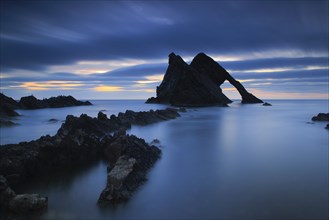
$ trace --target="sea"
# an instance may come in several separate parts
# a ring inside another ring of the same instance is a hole
[[[68,168],[64,171],[47,175],[22,184],[16,189],[17,193],[37,193],[48,197],[49,206],[47,212],[33,216],[37,219],[189,219],[230,219],[234,220],[255,219],[328,219],[328,160],[329,130],[325,129],[327,122],[313,122],[311,118],[321,112],[329,113],[329,100],[268,100],[273,106],[264,106],[260,104],[241,104],[237,100],[227,107],[215,107],[189,108],[176,119],[145,126],[133,126],[128,132],[144,139],[148,142],[158,138],[161,145],[162,155],[148,174],[148,180],[135,192],[130,200],[117,206],[101,207],[97,206],[97,200],[106,183],[107,165],[104,161],[94,162],[78,168]],[[86,106],[52,109],[28,110],[17,110],[20,115],[14,122],[20,125],[1,128],[1,145],[34,140],[43,135],[54,135],[69,114],[77,116],[84,113],[95,117],[100,110],[109,115],[127,110],[144,111],[152,109],[165,109],[167,105],[144,104],[144,100],[91,100],[93,106]]]

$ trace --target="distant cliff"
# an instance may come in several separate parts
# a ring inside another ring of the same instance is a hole
[[[19,107],[23,109],[33,109],[50,108],[54,108],[69,107],[74,106],[89,105],[93,105],[88,101],[79,101],[74,98],[75,97],[69,96],[61,96],[53,97],[46,99],[40,100],[36,98],[33,95],[31,96],[22,97],[18,103]]]
[[[11,117],[20,115],[13,109],[17,109],[18,107],[18,103],[13,99],[4,95],[5,94],[0,93],[0,116],[7,116]]]
[[[31,96],[22,97],[19,102],[18,102],[11,98],[1,93],[0,94],[0,117],[10,117],[19,116],[19,114],[14,110],[17,109],[31,109],[52,108],[56,108],[76,106],[87,105],[93,105],[88,101],[80,101],[71,96],[61,96],[53,97],[46,99],[40,100],[35,97],[31,95]]]
[[[238,91],[242,98],[242,103],[262,103],[264,102],[247,91],[240,82],[236,80],[222,67],[210,57],[203,53],[199,53],[193,60],[189,66],[180,56],[173,53],[169,54],[169,64],[162,83],[157,88],[157,97],[150,98],[145,102],[150,103],[162,103],[180,106],[207,106],[214,105],[225,106],[232,101],[223,94],[220,85],[226,80],[230,82]]]

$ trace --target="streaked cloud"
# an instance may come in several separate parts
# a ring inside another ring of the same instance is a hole
[[[116,92],[124,90],[122,89],[124,88],[119,86],[115,86],[99,85],[101,86],[97,86],[93,89],[96,91],[101,92]]]
[[[47,81],[45,82],[25,82],[18,84],[20,85],[13,85],[8,87],[13,88],[20,88],[33,91],[34,90],[55,90],[53,89],[62,90],[71,90],[77,87],[81,87],[85,85],[83,83],[75,81]]]
[[[247,87],[253,89],[257,95],[267,95],[271,97],[297,97],[308,92],[313,97],[321,97],[328,93],[329,64],[328,43],[328,1],[192,1],[187,3],[183,1],[64,1],[60,3],[52,1],[34,1],[30,2],[1,1],[1,29],[0,34],[1,52],[0,67],[1,91],[17,98],[32,91],[44,96],[54,93],[69,92],[81,98],[147,98],[161,81],[168,65],[167,55],[172,52],[179,54],[189,63],[198,52],[204,52],[211,56]],[[225,93],[233,94],[233,90],[225,82],[223,89]]]

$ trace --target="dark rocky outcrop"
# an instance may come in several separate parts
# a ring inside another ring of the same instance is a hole
[[[179,106],[198,106],[219,105],[226,106],[230,101],[221,91],[220,87],[215,84],[206,76],[201,74],[192,67],[184,62],[184,60],[179,56],[172,53],[169,56],[169,65],[167,69],[166,73],[162,82],[157,88],[157,97],[147,100],[147,103],[164,103]]]
[[[106,187],[102,192],[97,203],[101,205],[108,204],[113,204],[124,201],[130,198],[133,192],[139,186],[146,180],[146,173],[154,164],[160,156],[161,152],[159,148],[147,144],[144,140],[132,135],[120,135],[120,134],[104,141],[104,149],[106,157],[110,163],[108,170]]]
[[[119,113],[118,116],[113,115],[109,118],[103,113],[99,113],[98,118],[93,118],[83,114],[79,117],[69,115],[61,127],[54,136],[43,136],[37,140],[16,144],[0,145],[0,173],[11,180],[12,183],[21,182],[30,178],[35,178],[42,174],[46,174],[72,166],[78,166],[90,161],[99,159],[103,157],[109,161],[110,167],[114,167],[118,166],[111,174],[109,179],[117,178],[122,184],[121,188],[116,185],[115,190],[110,191],[105,189],[101,201],[107,201],[110,195],[114,198],[109,200],[114,203],[128,198],[132,191],[138,187],[145,179],[146,172],[160,156],[160,150],[154,146],[147,145],[145,141],[134,136],[125,134],[125,130],[131,127],[132,124],[144,125],[179,117],[178,110],[169,108],[169,109],[144,112],[127,111],[124,113]],[[127,166],[132,172],[125,171],[127,174],[120,179],[115,171],[124,169]],[[21,204],[19,198],[14,204]],[[108,186],[112,186],[113,182],[109,181]]]
[[[38,99],[32,95],[30,96],[22,97],[19,102],[18,104],[20,108],[25,109],[33,109],[50,108],[54,108],[69,107],[74,106],[89,105],[93,105],[88,101],[79,101],[74,98],[75,97],[69,96],[59,96],[41,100]]]
[[[325,129],[329,129],[329,124],[327,124],[325,128]]]
[[[173,53],[169,54],[169,65],[161,85],[157,87],[157,97],[150,98],[145,102],[150,103],[164,103],[179,106],[199,106],[218,105],[225,106],[232,101],[223,94],[220,86],[226,79],[234,86],[235,86],[241,95],[242,99],[242,103],[262,103],[262,101],[251,94],[243,87],[241,83],[235,80],[227,71],[211,58],[203,53],[198,54],[192,61],[191,65],[189,65],[179,56]]]
[[[8,183],[6,178],[4,176],[0,175],[0,205],[6,209],[10,210],[11,212],[18,213],[39,212],[44,210],[47,209],[48,205],[48,199],[47,197],[43,197],[38,194],[20,194],[16,195],[16,193],[11,188]]]
[[[194,68],[199,72],[204,75],[206,75],[218,86],[222,85],[224,82],[226,80],[236,88],[240,94],[242,98],[242,103],[263,103],[263,101],[259,99],[247,91],[241,83],[233,78],[226,70],[210,57],[203,53],[200,53],[192,60],[191,65]]]
[[[271,106],[273,105],[267,102],[266,102],[262,104],[264,105],[262,106]]]
[[[329,113],[320,113],[316,116],[312,117],[312,121],[329,121]]]
[[[18,108],[18,103],[13,99],[4,95],[3,93],[0,93],[0,117],[10,117],[19,116],[19,114],[14,110]]]

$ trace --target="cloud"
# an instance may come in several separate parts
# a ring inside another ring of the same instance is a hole
[[[103,85],[99,85],[101,86],[97,86],[93,89],[96,91],[101,92],[115,92],[122,91],[123,89],[122,87],[118,86],[113,86]]]
[[[246,2],[206,1],[179,2],[175,1],[165,2],[137,2],[97,1],[92,3],[85,1],[76,1],[70,2],[64,1],[59,4],[52,2],[37,2],[16,4],[8,2],[4,3],[1,15],[1,41],[2,51],[6,51],[1,62],[2,68],[18,68],[38,70],[42,70],[51,65],[73,64],[82,60],[115,60],[123,58],[137,59],[166,58],[167,54],[173,51],[183,55],[193,55],[201,51],[217,54],[238,54],[244,52],[258,52],[276,49],[297,49],[310,52],[323,51],[327,53],[328,43],[327,1],[291,1],[287,2],[277,1],[271,2],[250,1]]]
[[[68,88],[73,92],[98,96],[103,90],[127,97],[129,93],[137,97],[150,96],[145,93],[155,90],[167,68],[167,57],[170,52],[178,53],[189,62],[198,52],[205,52],[214,58],[235,77],[241,80],[253,79],[245,84],[254,88],[286,89],[290,86],[291,91],[307,90],[303,88],[325,92],[323,82],[328,80],[328,1],[169,1],[63,1],[59,3],[54,1],[1,1],[0,62],[1,90],[31,90],[48,93],[58,85],[56,92]],[[64,83],[77,85],[64,87]]]

